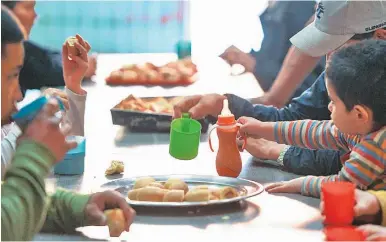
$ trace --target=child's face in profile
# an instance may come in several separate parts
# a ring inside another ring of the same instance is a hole
[[[327,91],[331,101],[328,106],[331,113],[331,118],[334,123],[339,130],[344,133],[348,134],[359,135],[363,135],[367,134],[371,132],[373,127],[373,118],[372,111],[366,107],[359,105],[355,105],[352,110],[348,110],[343,102],[336,93],[335,88],[326,77],[326,83]]]

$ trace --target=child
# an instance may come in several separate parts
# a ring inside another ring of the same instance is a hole
[[[47,196],[44,179],[48,176],[53,165],[62,159],[67,151],[77,145],[73,142],[67,142],[64,137],[69,133],[69,129],[60,129],[58,120],[53,118],[55,112],[58,108],[58,104],[54,101],[47,104],[34,120],[27,127],[18,141],[10,165],[7,169],[1,187],[1,240],[32,240],[35,234],[40,231],[47,232],[64,232],[71,233],[75,232],[75,228],[88,225],[106,225],[106,218],[102,211],[108,208],[121,208],[127,221],[126,231],[128,231],[136,212],[129,206],[122,195],[114,191],[108,191],[85,195],[62,190],[58,190],[51,196]],[[24,60],[23,34],[14,16],[3,6],[1,12],[1,119],[1,125],[6,124],[15,110],[15,104],[21,95],[19,84],[19,73]],[[76,45],[81,53],[81,57],[74,57],[72,64],[67,63],[67,74],[74,78],[82,78],[88,65],[86,51],[82,45]]]
[[[386,40],[367,40],[341,49],[334,53],[326,68],[326,85],[331,102],[329,108],[331,112],[331,121],[317,121],[307,120],[287,122],[261,122],[252,118],[242,117],[237,121],[242,124],[240,130],[241,134],[272,140],[282,143],[313,149],[329,149],[351,151],[340,172],[335,175],[318,177],[314,176],[301,177],[290,181],[272,184],[265,189],[269,192],[283,192],[298,193],[319,197],[322,182],[342,180],[354,182],[361,189],[386,190],[385,170],[386,153]]]

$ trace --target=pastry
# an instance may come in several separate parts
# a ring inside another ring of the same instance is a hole
[[[136,181],[133,187],[133,189],[136,189],[145,187],[152,183],[156,181],[154,178],[150,177],[143,177],[137,180]]]
[[[167,180],[164,185],[165,189],[174,190],[183,190],[185,194],[187,193],[189,189],[187,184],[183,181],[181,179],[175,178],[171,178]]]
[[[140,201],[141,201],[162,202],[166,193],[169,192],[165,189],[162,189],[158,187],[145,187],[141,189],[140,189],[137,194],[137,200]]]
[[[164,185],[159,182],[154,182],[152,183],[151,183],[147,186],[152,187],[157,187],[163,189],[164,189]]]
[[[124,163],[121,161],[115,160],[114,159],[111,163],[110,167],[105,171],[105,175],[108,175],[119,174],[123,172],[124,172]]]
[[[203,189],[207,190],[210,188],[206,185],[197,185],[199,186],[195,186],[192,190],[196,190]]]
[[[163,199],[163,202],[183,202],[184,200],[184,191],[182,190],[171,190],[167,191]]]
[[[128,194],[128,198],[131,200],[137,200],[137,196],[140,190],[144,188],[137,188],[139,189],[134,189],[129,191]]]
[[[212,193],[210,193],[209,198],[209,200],[220,200],[219,197],[216,196]]]
[[[199,189],[195,190],[192,190],[186,193],[185,198],[184,200],[188,202],[198,202],[209,201],[210,197],[210,193],[209,190],[205,189]]]
[[[180,73],[175,69],[174,68],[166,67],[161,67],[159,70],[161,74],[162,75],[164,80],[169,83],[176,83],[180,81],[181,77]]]
[[[109,210],[105,210],[104,213],[106,217],[107,223],[109,230],[109,232],[111,237],[119,237],[124,230],[125,232],[125,230],[128,225],[122,210],[120,209],[111,209]]]
[[[237,190],[232,187],[226,186],[228,187],[224,187],[222,188],[217,192],[219,192],[219,196],[220,200],[224,199],[228,199],[238,197],[239,195],[237,191]]]

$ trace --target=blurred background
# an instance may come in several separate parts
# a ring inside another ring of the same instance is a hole
[[[91,43],[94,52],[103,53],[156,53],[175,52],[176,43],[181,40],[192,41],[192,55],[220,55],[228,46],[233,45],[246,52],[252,49],[259,50],[261,42],[264,37],[260,22],[259,16],[267,6],[267,0],[252,1],[248,0],[229,0],[225,1],[217,0],[206,1],[198,0],[184,1],[177,1],[37,1],[36,10],[38,17],[30,36],[31,40],[51,49],[59,50],[66,37],[79,33]]]

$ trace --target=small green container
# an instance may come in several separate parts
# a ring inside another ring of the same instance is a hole
[[[177,159],[184,160],[190,160],[195,158],[198,154],[201,132],[201,124],[197,121],[190,118],[189,114],[184,113],[181,118],[173,120],[171,124],[170,135],[170,139],[169,152],[171,156]]]
[[[176,45],[176,50],[178,57],[178,59],[183,59],[183,58],[191,56],[191,43],[190,41],[180,40]]]

